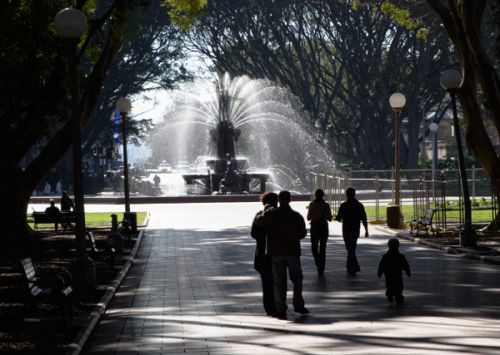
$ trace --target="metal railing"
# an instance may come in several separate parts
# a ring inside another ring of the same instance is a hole
[[[405,212],[407,221],[420,219],[430,207],[435,209],[434,222],[437,227],[444,230],[451,228],[462,228],[464,211],[459,170],[443,170],[433,174],[431,169],[402,169],[401,174],[401,207]],[[356,189],[358,199],[376,208],[372,219],[379,221],[385,220],[385,205],[393,201],[394,191],[394,170],[345,170],[335,169],[330,171],[320,172],[310,172],[310,190],[312,199],[316,189],[320,188],[325,191],[325,200],[330,203],[332,210],[336,211],[345,198],[345,190],[351,186]],[[473,211],[482,210],[491,210],[491,217],[489,221],[473,219],[473,223],[487,223],[495,221],[498,212],[499,202],[495,192],[496,186],[500,186],[500,180],[492,182],[482,169],[473,168],[467,170],[468,182],[470,187],[473,204]]]

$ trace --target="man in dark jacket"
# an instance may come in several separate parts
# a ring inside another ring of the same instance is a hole
[[[357,240],[358,240],[360,233],[360,222],[362,222],[365,230],[365,237],[369,236],[368,232],[367,219],[364,207],[355,197],[355,189],[351,187],[346,190],[347,201],[346,201],[340,205],[336,218],[337,221],[342,221],[342,231],[343,237],[348,254],[346,266],[349,274],[354,275],[361,270],[357,260],[356,253]]]
[[[291,196],[288,191],[280,191],[279,198],[280,207],[268,210],[256,219],[257,225],[262,225],[268,227],[267,250],[267,255],[272,256],[272,262],[274,286],[274,293],[277,315],[281,319],[286,319],[287,303],[286,305],[287,282],[287,268],[293,285],[293,301],[294,311],[303,314],[309,313],[306,307],[302,294],[303,273],[302,272],[300,258],[301,253],[300,240],[304,238],[307,233],[304,219],[301,214],[291,209],[290,204]]]
[[[332,216],[330,205],[324,200],[324,191],[321,189],[317,189],[315,193],[315,199],[309,204],[307,216],[307,220],[310,221],[310,233],[312,253],[316,264],[318,274],[323,275],[325,269],[326,255],[326,246],[329,233],[328,222],[331,220]]]
[[[264,212],[273,208],[277,208],[278,202],[278,194],[271,192],[267,192],[261,196],[261,201],[264,206],[264,210],[258,212],[255,217],[251,229],[251,235],[256,241],[256,246],[254,262],[254,268],[260,274],[263,291],[263,302],[264,308],[267,314],[272,316],[276,315],[276,311],[274,297],[274,289],[272,271],[272,261],[271,256],[266,255],[266,250],[267,228],[264,226],[258,226],[256,222],[257,218],[263,214]]]

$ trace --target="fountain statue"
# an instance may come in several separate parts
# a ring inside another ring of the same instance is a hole
[[[183,177],[188,184],[195,180],[202,180],[206,187],[207,193],[217,194],[250,193],[249,183],[253,179],[258,179],[260,183],[259,193],[265,192],[266,181],[269,177],[269,173],[250,173],[245,170],[246,159],[237,159],[235,152],[235,143],[241,135],[241,130],[234,127],[234,122],[238,113],[238,107],[235,102],[242,99],[230,92],[230,81],[228,75],[224,76],[220,75],[216,86],[217,106],[216,127],[210,130],[210,136],[215,145],[215,150],[216,154],[215,158],[206,160],[208,168],[207,173],[198,174],[183,174]]]

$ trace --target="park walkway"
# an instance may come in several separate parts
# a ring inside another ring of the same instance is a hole
[[[469,260],[403,241],[400,249],[407,255],[413,272],[413,279],[405,279],[407,304],[403,307],[390,306],[385,299],[383,280],[376,278],[377,263],[386,248],[387,236],[373,230],[372,238],[360,240],[358,256],[362,271],[355,279],[347,276],[344,266],[346,253],[339,236],[340,224],[331,224],[331,237],[328,249],[327,266],[324,278],[317,278],[309,247],[309,237],[302,244],[304,279],[304,297],[311,314],[304,317],[289,311],[287,321],[267,317],[262,309],[259,277],[253,269],[254,242],[249,236],[249,224],[259,205],[254,203],[234,204],[176,205],[152,212],[151,221],[136,261],[103,318],[90,338],[84,353],[119,354],[360,354],[487,354],[500,353],[500,279],[498,266]],[[305,212],[304,204],[292,204],[292,208]]]

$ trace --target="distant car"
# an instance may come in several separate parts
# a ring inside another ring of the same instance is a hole
[[[172,168],[171,168],[170,164],[169,164],[164,160],[159,164],[158,169],[159,171],[164,173],[168,173],[172,172]]]

